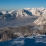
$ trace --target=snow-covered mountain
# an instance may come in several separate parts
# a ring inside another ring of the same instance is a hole
[[[43,26],[45,22],[46,24],[46,9],[41,7],[42,8],[25,8],[20,10],[16,10],[6,11],[0,11],[0,27],[9,26],[14,26],[27,25],[31,25],[36,24],[37,25],[41,25],[42,22]],[[36,19],[37,19],[37,20],[36,21]],[[9,22],[9,20],[10,20],[10,21]],[[34,23],[33,24],[33,22],[34,22]]]
[[[31,15],[38,16],[42,15],[45,11],[46,9],[42,7],[40,8],[24,8],[27,10],[31,12],[33,14]]]
[[[46,25],[46,11],[42,14],[44,15],[42,15],[36,20],[33,22],[37,25]]]
[[[1,10],[0,15],[1,20],[3,17],[3,21],[5,17],[6,19],[9,18],[13,18],[22,17],[26,17],[35,16],[39,16],[44,15],[42,14],[46,12],[46,9],[41,7],[42,8],[25,8],[21,10],[17,10],[7,11],[2,11]]]

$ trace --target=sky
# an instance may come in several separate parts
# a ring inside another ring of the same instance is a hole
[[[0,10],[16,10],[26,8],[35,8],[42,7],[46,8],[46,0],[0,0]]]

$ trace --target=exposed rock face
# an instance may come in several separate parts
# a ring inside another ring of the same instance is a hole
[[[0,29],[0,41],[6,41],[6,40],[10,40],[10,39],[16,38],[20,36],[24,36],[27,37],[27,36],[30,36],[34,34],[46,34],[46,26],[21,26],[21,27],[6,27],[6,28],[2,28],[2,29]],[[39,27],[38,29],[37,27]],[[40,29],[41,28],[41,29]]]

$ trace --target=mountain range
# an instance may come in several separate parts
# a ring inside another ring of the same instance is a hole
[[[25,8],[20,10],[16,10],[6,11],[0,11],[0,27],[12,26],[16,26],[27,25],[34,25],[32,24],[39,25],[45,25],[46,23],[46,9],[42,7],[40,8]]]

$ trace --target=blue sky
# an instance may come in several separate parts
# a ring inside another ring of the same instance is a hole
[[[26,8],[31,8],[38,7],[42,7],[46,8],[46,0],[0,0],[0,10],[13,10],[14,8],[14,10]]]

